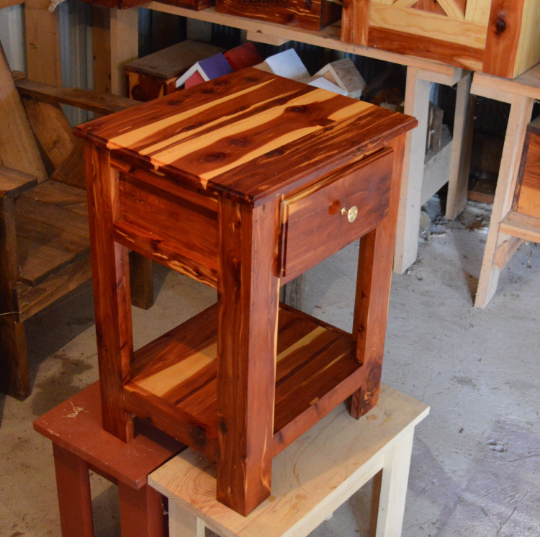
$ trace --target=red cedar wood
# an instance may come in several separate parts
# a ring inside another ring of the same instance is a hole
[[[112,241],[115,221],[120,217],[119,188],[119,173],[110,166],[109,152],[92,144],[85,143],[85,155],[91,246],[91,253],[94,290],[100,376],[104,396],[102,409],[104,429],[124,441],[129,442],[133,437],[133,417],[125,411],[124,385],[129,379],[133,348],[129,277],[129,260],[127,248]]]
[[[350,414],[358,419],[378,403],[384,351],[395,239],[405,145],[405,136],[401,136],[390,144],[394,151],[394,163],[389,214],[376,228],[360,241],[360,245],[356,297],[353,324],[353,334],[357,341],[357,358],[363,363],[361,388],[353,396]]]
[[[365,46],[368,44],[368,36],[370,31],[369,24],[369,17],[371,0],[344,0],[342,21],[341,40],[345,42]]]
[[[513,204],[513,210],[525,215],[540,219],[540,117],[530,124],[528,128],[524,145],[524,149],[520,166]],[[527,195],[521,192],[523,186],[528,187]]]
[[[159,492],[147,484],[141,490],[136,490],[121,481],[118,485],[119,489],[120,519],[121,533],[122,537],[165,537],[168,533],[165,498],[163,498]]]
[[[279,198],[254,209],[222,197],[219,209],[219,273],[218,290],[220,298],[218,313],[218,416],[219,461],[217,479],[217,500],[246,516],[271,494],[271,475],[273,451],[273,429],[279,280],[275,275],[275,264],[279,217]]]
[[[525,0],[493,0],[491,10],[488,28],[486,50],[483,71],[488,74],[506,78],[514,78],[514,67],[517,55],[521,33],[521,25]]]
[[[92,504],[90,486],[89,469],[86,461],[57,444],[53,442],[53,449],[60,516],[62,535],[67,536],[94,537],[94,532],[92,514]]]

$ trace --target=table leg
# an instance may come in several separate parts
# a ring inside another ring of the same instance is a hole
[[[376,537],[396,537],[402,535],[402,529],[404,514],[414,434],[414,427],[410,427],[409,430],[404,431],[400,438],[385,456],[382,478]]]
[[[408,133],[403,172],[396,239],[394,269],[398,273],[404,273],[408,267],[416,261],[418,250],[418,240],[420,221],[422,192],[429,114],[429,102],[431,82],[419,78],[419,69],[408,67],[407,76],[405,106],[405,113],[416,117],[419,123],[417,128]]]
[[[205,526],[204,521],[191,513],[177,503],[171,500],[169,504],[169,537],[205,537]]]
[[[133,416],[125,410],[124,383],[129,381],[130,367],[133,355],[133,348],[129,270],[129,258],[127,249],[113,240],[115,220],[119,217],[119,174],[110,167],[110,155],[105,149],[86,143],[85,154],[91,247],[91,256],[94,291],[96,327],[102,404],[103,428],[125,442],[129,442],[133,437]]]
[[[447,219],[455,219],[464,209],[467,201],[470,165],[472,150],[472,141],[474,129],[474,122],[476,103],[476,98],[470,92],[473,74],[469,73],[457,83],[457,96],[452,146],[446,215]]]
[[[167,534],[167,529],[166,510],[163,503],[165,501],[159,492],[147,485],[137,490],[123,483],[119,483],[121,533],[122,537],[165,537]]]
[[[53,447],[61,525],[63,537],[94,537],[89,473],[86,461],[61,447],[53,443]]]
[[[405,139],[401,137],[393,142],[394,156],[394,163],[389,215],[371,232],[360,240],[360,247],[353,327],[353,331],[357,344],[357,359],[363,364],[360,388],[353,396],[350,413],[353,417],[359,418],[376,405],[378,401],[383,361],[392,270],[392,265],[396,231],[396,209],[399,202],[400,186],[404,156]]]
[[[245,516],[270,495],[273,448],[273,424],[275,393],[275,370],[279,281],[275,274],[275,246],[278,240],[279,200],[255,208],[223,198],[220,202],[218,214],[219,232],[218,288],[219,296],[218,339],[218,422],[219,458],[217,476],[217,500]]]
[[[511,246],[516,243],[507,235],[499,233],[500,224],[511,209],[527,127],[531,119],[534,99],[522,96],[515,95],[511,103],[511,109],[508,124],[492,214],[475,303],[475,307],[486,308],[496,291],[501,270],[515,249]],[[507,253],[500,251],[507,249]],[[497,262],[497,258],[504,262]]]

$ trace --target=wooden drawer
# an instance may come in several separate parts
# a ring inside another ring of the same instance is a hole
[[[393,164],[393,150],[386,149],[296,194],[282,203],[282,231],[279,260],[279,272],[284,284],[372,230],[388,214]]]

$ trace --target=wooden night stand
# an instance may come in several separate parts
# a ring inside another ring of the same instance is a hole
[[[142,417],[217,463],[217,499],[245,516],[270,495],[272,458],[352,394],[352,416],[360,417],[378,402],[405,136],[416,124],[416,119],[254,69],[247,69],[77,128],[74,132],[85,140],[97,330],[104,428],[124,441],[132,440],[133,414]],[[133,353],[127,256],[129,248],[218,290],[219,303]],[[361,236],[356,303],[352,335],[278,302],[278,288]]]

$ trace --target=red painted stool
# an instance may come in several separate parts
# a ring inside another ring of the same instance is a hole
[[[100,387],[97,382],[33,422],[35,430],[52,441],[54,454],[62,533],[62,537],[90,537],[94,535],[89,474],[91,470],[119,486],[121,532],[123,537],[159,537],[168,535],[165,499],[147,484],[147,475],[184,449],[183,445],[164,433],[142,422],[137,435],[132,442],[126,444],[104,430],[102,425]]]

